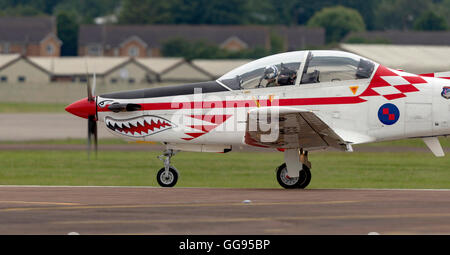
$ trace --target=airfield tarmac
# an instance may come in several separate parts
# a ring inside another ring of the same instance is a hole
[[[382,235],[389,234],[450,234],[450,190],[353,190],[349,189],[327,190],[239,189],[195,188],[112,187],[0,186],[0,234],[51,234],[64,235],[70,232],[76,232],[82,235],[95,234],[266,234],[350,234],[365,235],[371,232],[376,232]]]

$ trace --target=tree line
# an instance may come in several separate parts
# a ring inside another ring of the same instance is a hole
[[[450,25],[450,0],[323,0],[319,1],[315,0],[209,0],[0,0],[0,15],[22,15],[26,16],[39,15],[55,15],[61,11],[68,11],[75,12],[81,23],[92,23],[95,17],[113,14],[119,16],[119,23],[128,24],[235,24],[290,25],[306,25],[315,13],[327,7],[342,6],[357,10],[362,15],[367,30],[404,29],[414,29],[417,20],[426,18],[430,13],[443,19],[446,26]]]

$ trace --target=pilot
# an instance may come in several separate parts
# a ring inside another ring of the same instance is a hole
[[[271,87],[278,86],[277,79],[276,81],[279,71],[278,73],[278,68],[275,66],[267,66],[264,71],[264,78],[267,82],[266,87]]]
[[[294,71],[288,69],[281,72],[278,79],[278,82],[280,86],[290,85],[294,85],[297,77],[297,73]]]
[[[279,86],[292,85],[294,85],[297,77],[297,71],[295,70],[290,69],[288,66],[282,63],[281,62],[280,68],[281,66],[281,70],[278,77],[278,82]]]

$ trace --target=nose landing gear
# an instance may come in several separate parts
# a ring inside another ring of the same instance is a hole
[[[164,167],[159,170],[157,174],[157,180],[158,184],[162,187],[171,187],[175,186],[178,180],[179,173],[178,172],[176,168],[170,165],[170,161],[171,157],[175,155],[178,152],[171,149],[166,150],[162,155],[161,155],[157,158],[164,162]]]

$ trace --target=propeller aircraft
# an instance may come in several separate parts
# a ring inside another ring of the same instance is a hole
[[[268,56],[246,64],[231,71],[214,81],[110,93],[96,96],[88,81],[88,97],[71,104],[66,108],[68,112],[88,120],[88,145],[93,141],[97,148],[97,121],[103,122],[111,133],[127,140],[149,142],[162,142],[167,148],[160,157],[164,166],[157,172],[157,182],[164,187],[171,187],[176,184],[179,176],[178,170],[170,164],[170,159],[179,151],[226,153],[237,147],[257,147],[284,153],[284,162],[276,168],[276,179],[285,189],[306,188],[311,180],[311,163],[308,159],[308,152],[331,148],[351,152],[353,145],[383,141],[413,138],[421,138],[436,156],[445,156],[437,137],[450,135],[450,73],[414,74],[392,69],[355,54],[339,51],[295,51]]]

